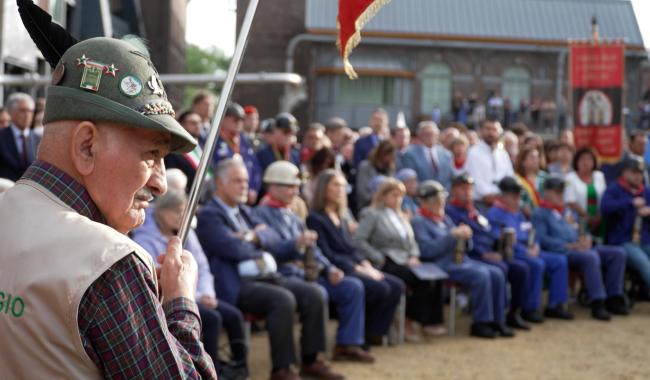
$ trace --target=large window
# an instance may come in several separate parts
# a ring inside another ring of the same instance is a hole
[[[389,104],[393,104],[394,90],[394,77],[370,76],[361,76],[355,80],[350,80],[345,76],[341,75],[337,77],[338,79],[338,93],[335,102],[339,104],[373,105],[377,106]]]
[[[445,63],[433,63],[426,66],[421,75],[421,84],[422,88],[421,99],[421,113],[427,115],[431,114],[434,107],[438,107],[443,115],[450,112],[452,91],[452,77],[450,68]]]
[[[521,100],[530,100],[530,74],[526,69],[519,67],[510,67],[504,70],[502,80],[502,94],[504,98],[509,98],[513,106],[517,107]]]

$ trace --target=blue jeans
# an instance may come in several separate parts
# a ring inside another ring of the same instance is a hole
[[[638,272],[646,285],[646,286],[650,286],[650,245],[639,246],[633,243],[627,243],[623,245],[627,255],[627,264]]]

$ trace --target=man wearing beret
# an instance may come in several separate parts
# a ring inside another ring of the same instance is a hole
[[[594,319],[606,321],[610,320],[610,313],[625,315],[629,312],[623,293],[623,285],[626,255],[622,247],[617,246],[593,245],[591,236],[574,225],[575,218],[564,206],[563,194],[565,185],[562,177],[555,175],[547,177],[544,183],[544,197],[538,208],[533,212],[532,221],[541,245],[541,249],[560,254],[566,255],[568,264],[570,269],[580,271],[583,283],[589,296],[592,315]],[[600,271],[604,267],[604,276]]]
[[[164,157],[168,152],[190,152],[197,143],[174,119],[174,112],[147,52],[137,43],[107,38],[93,38],[73,45],[61,56],[48,91],[44,120],[45,129],[37,159],[13,188],[0,196],[0,219],[13,221],[4,224],[0,232],[3,248],[0,257],[0,301],[4,305],[0,314],[0,372],[4,378],[62,378],[75,379],[120,378],[141,379],[216,378],[213,364],[200,342],[201,324],[194,298],[197,270],[191,254],[183,250],[177,238],[172,239],[160,260],[161,268],[157,276],[150,255],[125,235],[143,223],[146,209],[153,196],[166,192]]]

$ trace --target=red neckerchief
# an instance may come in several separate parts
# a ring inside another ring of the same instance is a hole
[[[562,215],[564,215],[564,208],[565,207],[552,204],[545,199],[542,199],[540,202],[540,207],[541,207],[557,211],[558,212]]]
[[[443,222],[444,220],[444,215],[436,215],[425,209],[421,207],[417,210],[422,216],[431,220],[435,222]]]
[[[262,199],[260,202],[260,205],[264,205],[272,208],[281,209],[289,207],[289,205],[282,202],[272,197],[268,194],[266,194]]]
[[[304,146],[301,150],[300,154],[301,162],[306,163],[304,162],[308,162],[315,153],[315,150],[305,147]]]
[[[220,133],[221,137],[228,145],[234,154],[239,154],[240,152],[240,138],[239,134],[229,132],[221,128]]]
[[[457,169],[461,169],[464,165],[466,159],[464,158],[466,157],[461,157],[463,158],[454,158],[454,167]]]
[[[456,199],[451,199],[450,204],[456,207],[462,208],[468,211],[468,215],[470,219],[475,220],[479,219],[478,218],[479,214],[476,210],[472,202],[469,202],[466,204],[461,203],[460,201]]]
[[[506,211],[510,213],[517,213],[518,209],[514,208],[509,208],[502,200],[498,199],[496,199],[493,204],[493,206],[501,209]]]
[[[626,181],[624,177],[619,177],[618,181],[619,185],[634,196],[636,197],[641,196],[644,192],[644,185],[642,184],[635,189]]]

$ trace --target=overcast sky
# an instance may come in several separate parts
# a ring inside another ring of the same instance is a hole
[[[226,54],[231,55],[234,49],[235,39],[235,22],[236,0],[191,0],[188,5],[187,10],[187,25],[186,38],[188,42],[204,47],[216,46],[223,50]],[[650,48],[650,0],[632,0],[646,48]]]

